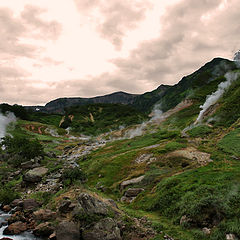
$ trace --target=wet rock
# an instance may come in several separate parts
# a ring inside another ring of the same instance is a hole
[[[124,181],[120,184],[120,188],[123,189],[128,186],[133,184],[137,184],[142,182],[144,178],[144,176],[142,176],[128,180]]]
[[[82,233],[82,236],[83,240],[121,240],[121,234],[116,222],[111,218],[106,218],[102,219],[92,227],[88,229],[84,229]]]
[[[23,177],[23,180],[26,182],[32,183],[36,183],[41,181],[43,176],[48,172],[48,169],[44,167],[39,167],[28,171]]]
[[[3,234],[8,235],[16,235],[21,233],[27,230],[27,224],[20,221],[16,222],[15,222],[11,224],[5,229],[4,228]]]
[[[51,220],[55,219],[56,217],[56,212],[52,212],[51,210],[47,209],[41,209],[39,210],[34,212],[33,214],[33,218],[36,220],[44,221]]]
[[[27,221],[26,220],[25,217],[23,213],[19,211],[18,211],[13,214],[11,216],[8,220],[8,223],[9,225],[15,222],[20,222],[18,221],[23,222]]]
[[[226,240],[238,240],[238,238],[233,234],[226,234]]]
[[[39,237],[49,237],[54,231],[54,226],[53,228],[49,222],[44,222],[46,223],[42,223],[37,226],[33,231],[33,234]]]
[[[9,212],[11,209],[12,208],[8,205],[4,205],[6,206],[2,206],[4,207],[2,208],[4,212]]]
[[[59,224],[56,229],[56,236],[57,240],[75,240],[80,239],[80,232],[78,227],[75,223],[71,222],[64,221]]]
[[[40,207],[40,205],[36,200],[32,199],[27,199],[23,201],[23,209],[28,211],[33,210],[39,207]]]

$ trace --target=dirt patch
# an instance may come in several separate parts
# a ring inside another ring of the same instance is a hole
[[[168,154],[166,157],[167,158],[183,158],[188,159],[194,162],[199,164],[200,166],[204,166],[208,164],[209,162],[213,162],[212,161],[210,158],[210,154],[203,152],[199,151],[196,149],[192,147],[188,147],[188,148],[181,150],[177,150]]]

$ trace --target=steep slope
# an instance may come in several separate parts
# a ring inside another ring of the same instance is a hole
[[[23,209],[23,202],[18,207],[19,212],[8,222],[11,224],[19,220],[27,223],[27,227],[37,233],[42,224],[46,224],[49,230],[47,237],[55,230],[57,234],[57,240],[61,239],[60,229],[64,227],[68,234],[78,233],[83,240],[93,239],[102,240],[110,239],[127,240],[161,240],[165,239],[172,240],[220,240],[240,238],[239,218],[240,210],[239,204],[240,194],[240,154],[239,150],[240,134],[240,73],[233,62],[218,57],[172,87],[161,86],[156,92],[146,93],[145,97],[137,96],[138,105],[144,105],[150,107],[157,98],[165,113],[147,120],[142,124],[90,138],[82,138],[78,136],[70,136],[65,130],[51,125],[60,120],[60,115],[41,115],[41,121],[45,123],[22,120],[18,120],[14,129],[8,129],[13,138],[7,138],[6,147],[0,154],[0,201],[5,204],[4,209],[9,209],[8,203],[22,195],[23,201],[30,198],[43,204],[34,214]],[[83,106],[74,106],[66,111],[72,122],[94,124],[99,128],[114,124],[127,114],[126,118],[139,115],[143,116],[128,106],[109,104],[91,104]],[[220,94],[207,109],[202,120],[196,123],[203,104],[208,100],[210,95],[215,97],[220,88]],[[127,137],[126,132],[139,130],[140,134],[132,138]],[[49,209],[56,218],[45,220]],[[227,85],[228,73],[235,78]],[[36,149],[30,153],[35,155],[31,161],[28,148]],[[36,171],[43,175],[34,178]],[[40,217],[43,211],[45,219]],[[44,154],[39,144],[43,146]],[[40,219],[35,220],[36,214]],[[40,151],[40,156],[35,156]],[[76,231],[69,232],[72,228]],[[33,120],[37,120],[36,114]]]

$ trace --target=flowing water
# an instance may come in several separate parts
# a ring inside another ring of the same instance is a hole
[[[13,240],[40,240],[40,239],[35,237],[32,233],[28,232],[25,232],[19,235],[10,235],[12,236],[7,235],[3,235],[3,233],[4,229],[8,226],[6,225],[7,226],[2,226],[0,229],[0,239],[5,237]],[[1,227],[2,223],[5,223],[7,219],[12,215],[8,213],[5,213],[0,210],[0,225]]]

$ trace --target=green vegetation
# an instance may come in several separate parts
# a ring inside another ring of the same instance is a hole
[[[115,130],[122,126],[127,126],[140,123],[147,118],[145,114],[139,112],[133,108],[129,106],[118,104],[91,104],[89,105],[73,107],[66,109],[66,113],[64,122],[60,126],[64,128],[71,127],[73,132],[79,133],[87,135],[98,135],[104,132],[108,132],[111,130]]]
[[[6,136],[3,140],[1,144],[2,145],[5,147],[6,151],[10,154],[16,154],[22,158],[26,160],[29,160],[37,156],[41,156],[44,154],[42,145],[40,144],[38,140],[34,139],[35,140],[31,140],[27,138],[19,137],[14,137]]]
[[[64,185],[68,186],[73,184],[77,182],[78,181],[82,182],[86,181],[86,177],[87,178],[85,174],[84,174],[82,170],[76,167],[74,168],[65,169],[61,177],[64,184]]]
[[[227,153],[233,154],[234,155],[238,157],[240,157],[240,128],[235,129],[237,130],[232,131],[223,138],[218,144],[218,145],[221,149]]]
[[[201,137],[206,135],[212,133],[212,129],[209,127],[205,125],[199,125],[201,126],[197,126],[193,128],[187,132],[191,137]]]

